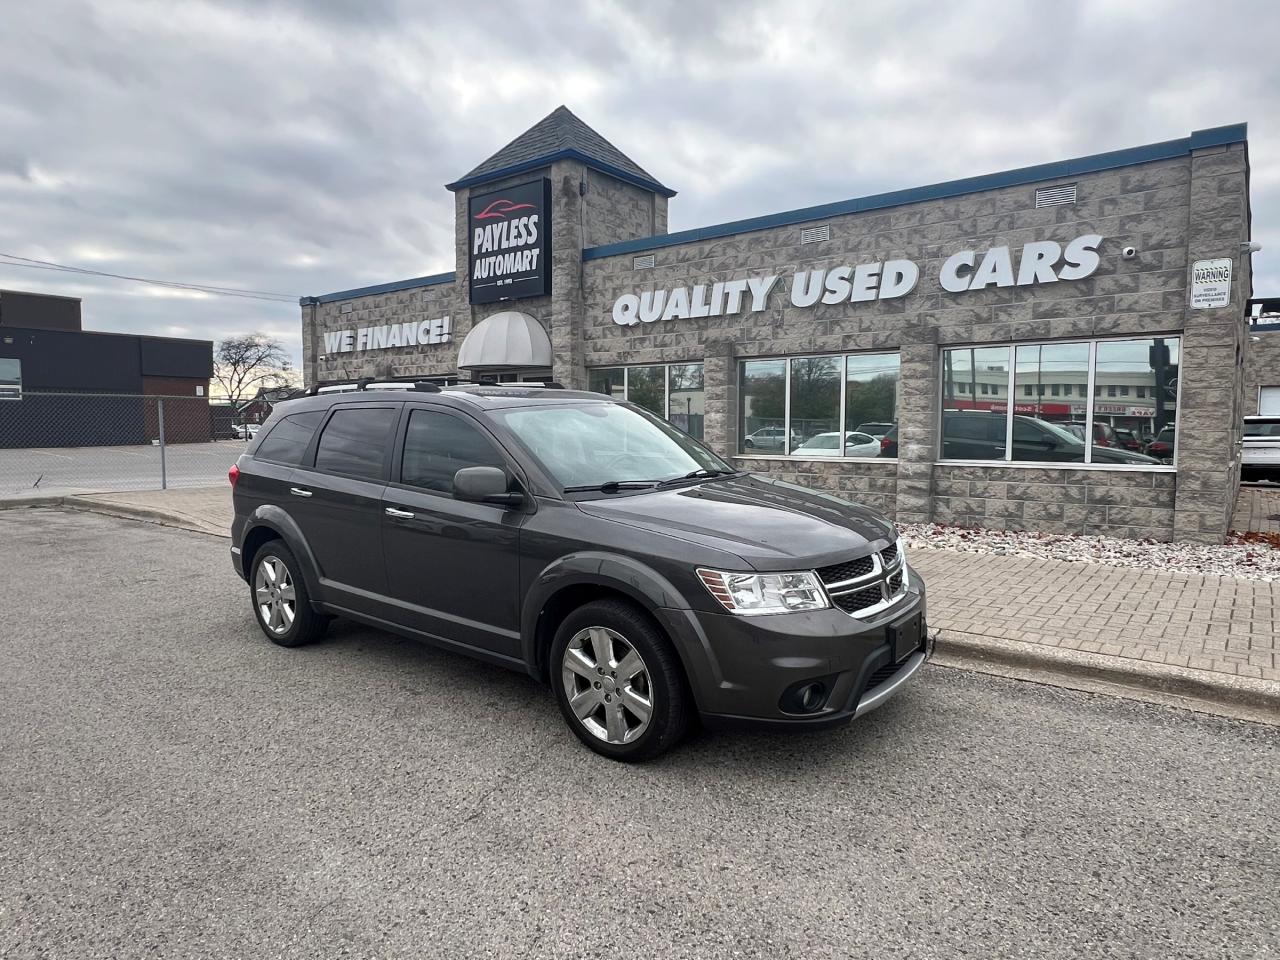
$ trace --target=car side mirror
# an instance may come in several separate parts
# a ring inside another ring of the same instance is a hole
[[[479,502],[516,507],[523,503],[524,497],[520,492],[510,492],[508,476],[502,469],[490,466],[475,466],[460,469],[455,473],[453,482],[454,494],[457,499],[472,502]]]

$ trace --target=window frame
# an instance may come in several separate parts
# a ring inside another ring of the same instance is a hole
[[[328,411],[322,409],[304,410],[284,415],[267,431],[259,431],[258,442],[251,452],[252,459],[281,467],[292,469],[301,468],[308,469],[307,464],[314,459],[314,450],[318,434],[328,420]],[[288,462],[261,455],[261,450],[282,425],[292,419],[308,415],[317,414],[319,418],[297,462]]]
[[[937,356],[938,370],[935,380],[938,390],[934,413],[934,423],[937,430],[937,444],[935,448],[935,464],[944,465],[1044,469],[1175,473],[1178,468],[1178,461],[1181,402],[1181,389],[1174,405],[1172,426],[1174,430],[1174,456],[1172,464],[1128,464],[1094,463],[1092,459],[1095,403],[1109,398],[1098,396],[1102,388],[1095,380],[1098,344],[1162,339],[1179,341],[1179,365],[1185,336],[1183,332],[1155,332],[1146,334],[1123,334],[1086,338],[1046,338],[990,343],[977,342],[940,345]],[[1086,387],[1085,437],[1086,462],[1012,460],[1012,436],[1016,405],[1014,390],[1016,386],[1016,349],[1025,346],[1041,346],[1082,343],[1088,345],[1088,365]],[[941,388],[943,373],[942,356],[949,350],[989,349],[1004,348],[1008,350],[1008,371],[1009,401],[1006,412],[1005,460],[975,460],[943,457],[942,416],[945,402]]]
[[[504,462],[504,469],[508,476],[508,489],[515,483],[527,492],[533,489],[519,462],[509,451],[498,436],[479,419],[469,415],[453,406],[426,402],[408,402],[403,404],[398,421],[393,428],[393,454],[390,460],[387,487],[423,496],[431,496],[452,502],[472,504],[499,510],[510,509],[500,504],[488,504],[460,500],[452,490],[448,493],[402,482],[404,452],[407,441],[409,423],[414,412],[421,411],[446,415],[476,429],[480,435],[487,439]]]
[[[848,359],[852,357],[893,356],[898,357],[898,377],[895,388],[894,424],[899,423],[897,405],[901,388],[901,348],[855,351],[838,351],[818,352],[795,355],[770,354],[737,358],[737,407],[734,412],[735,433],[733,458],[742,459],[813,462],[897,463],[898,457],[850,457],[842,455],[845,443],[840,443],[841,455],[832,457],[809,457],[796,455],[792,450],[791,403],[791,372],[793,360],[808,360],[828,358],[839,358],[840,362],[838,433],[842,439],[853,431],[846,422],[847,410]],[[752,362],[779,361],[784,362],[784,408],[783,423],[779,429],[783,432],[783,454],[766,454],[744,450],[742,446],[742,430],[741,403],[745,365]]]
[[[355,403],[335,404],[329,408],[320,426],[314,433],[302,463],[295,467],[326,476],[338,477],[349,481],[384,485],[388,483],[391,456],[402,416],[403,403],[378,402],[374,403]],[[393,411],[392,422],[384,448],[379,478],[358,476],[316,466],[320,443],[326,430],[339,411],[388,410]]]

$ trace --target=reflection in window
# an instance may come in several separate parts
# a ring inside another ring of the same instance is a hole
[[[628,367],[596,368],[588,370],[588,389],[621,400],[627,400],[664,418],[697,439],[702,439],[705,405],[703,363],[665,365],[640,365]]]
[[[1180,342],[1176,337],[951,349],[942,351],[942,458],[947,459],[1134,465],[1172,464]],[[1000,396],[1000,383],[1006,384],[1011,351],[1014,363],[1014,409],[1004,400],[979,399],[983,395]],[[1088,387],[1091,371],[1094,386],[1091,397]]]
[[[741,450],[745,452],[759,452],[783,455],[786,451],[785,413],[786,360],[745,361],[741,366],[740,409]]]
[[[1095,443],[1106,446],[1118,445],[1108,436],[1099,436],[1099,425],[1124,430],[1133,437],[1124,436],[1122,445],[1144,449],[1155,440],[1164,427],[1175,422],[1180,345],[1177,337],[1102,342],[1097,343],[1095,384],[1106,389],[1106,398],[1094,401]],[[1172,442],[1159,446],[1157,459],[1173,461]],[[1143,388],[1140,393],[1131,388]]]
[[[1055,399],[1063,394],[1062,384],[1066,384],[1065,395],[1069,398],[1074,384],[1088,385],[1089,343],[1019,344],[1015,350],[1015,383],[1031,387],[1035,399],[1029,403],[1023,401],[1016,405],[1011,459],[1017,461],[1050,462],[1085,462],[1085,446],[1083,438],[1086,411],[1084,402],[1073,403],[1068,399]],[[1050,425],[1079,423],[1080,437],[1070,430]],[[1046,399],[1046,383],[1050,389]]]
[[[744,361],[740,365],[739,451],[774,456],[864,458],[897,456],[896,423],[899,388],[900,356],[895,353],[803,357]]]

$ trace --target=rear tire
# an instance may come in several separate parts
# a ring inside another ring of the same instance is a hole
[[[568,615],[557,630],[551,651],[550,672],[555,695],[566,723],[586,746],[603,756],[622,762],[642,762],[664,753],[679,741],[687,729],[690,700],[681,663],[668,638],[635,606],[615,599],[589,602]]]
[[[250,598],[255,617],[264,634],[275,644],[285,647],[296,647],[316,641],[324,635],[330,619],[312,611],[309,595],[297,559],[282,540],[276,539],[264,544],[254,556],[249,577]]]

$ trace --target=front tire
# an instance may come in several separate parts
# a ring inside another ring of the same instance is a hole
[[[283,541],[278,539],[264,544],[254,556],[249,580],[251,601],[257,622],[265,635],[275,644],[285,647],[300,646],[321,639],[327,628],[329,619],[312,611],[308,593],[296,558]]]
[[[564,720],[583,743],[604,757],[625,762],[638,762],[656,757],[676,744],[684,734],[688,720],[689,702],[683,670],[671,643],[640,609],[616,599],[590,602],[571,613],[558,628],[551,650],[551,678]]]

